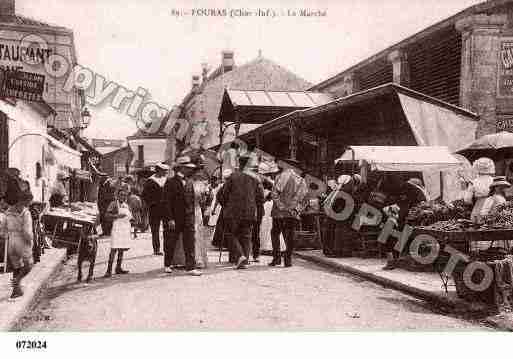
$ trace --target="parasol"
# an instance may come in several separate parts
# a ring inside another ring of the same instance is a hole
[[[503,158],[506,156],[513,156],[513,133],[505,131],[502,132],[486,135],[475,140],[463,149],[457,152],[472,161],[480,157],[487,157],[495,160]]]

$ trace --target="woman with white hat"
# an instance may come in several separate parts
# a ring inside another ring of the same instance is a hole
[[[490,187],[493,181],[493,176],[495,173],[495,167],[494,163],[491,159],[482,157],[476,160],[473,164],[474,170],[478,173],[478,177],[469,185],[464,194],[464,199],[466,203],[474,205],[471,215],[471,220],[475,223],[482,223],[482,217],[489,212],[489,208],[486,208],[485,203],[490,194]]]
[[[482,211],[483,215],[485,215],[495,210],[497,207],[506,203],[505,194],[505,190],[512,185],[507,181],[505,176],[498,176],[493,179],[492,185],[491,183],[490,188],[491,193],[489,197],[485,200]]]

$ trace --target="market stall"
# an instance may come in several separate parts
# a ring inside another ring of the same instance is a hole
[[[44,213],[42,217],[42,221],[44,228],[45,235],[50,238],[54,247],[68,248],[68,255],[74,253],[78,247],[81,239],[93,234],[98,223],[98,211],[96,203],[84,202],[75,202],[66,207],[51,208]]]
[[[471,220],[472,207],[460,199],[450,202],[443,201],[445,191],[461,192],[461,188],[450,188],[444,182],[443,172],[456,173],[461,177],[461,184],[467,182],[470,174],[465,174],[467,165],[443,148],[418,147],[414,148],[361,148],[355,145],[345,152],[340,160],[357,160],[360,164],[360,172],[364,180],[377,171],[385,172],[430,173],[438,172],[441,183],[442,196],[437,198],[427,196],[427,200],[409,209],[406,223],[410,229],[400,228],[401,232],[410,231],[408,239],[397,262],[398,267],[415,271],[434,271],[439,273],[445,290],[449,284],[449,279],[452,278],[458,295],[468,300],[476,300],[497,306],[504,305],[509,297],[513,294],[511,272],[513,265],[511,254],[511,241],[513,237],[513,202],[508,202],[497,205],[487,214],[476,220]],[[448,263],[455,252],[461,259],[453,269]],[[486,278],[487,271],[489,284],[486,288],[476,289]],[[508,184],[505,180],[495,176],[494,182],[499,178],[498,183]],[[432,260],[427,261],[423,260],[434,253]],[[475,263],[480,263],[480,269],[474,270]],[[361,235],[360,242],[368,239]],[[415,246],[411,243],[418,239]],[[470,272],[466,279],[463,275]],[[425,192],[430,193],[429,186]]]
[[[338,183],[338,190],[342,189],[347,193],[351,193],[357,205],[356,212],[363,202],[368,202],[381,210],[387,205],[394,204],[395,197],[399,197],[403,188],[400,184],[405,183],[409,178],[427,176],[432,179],[436,173],[440,182],[432,188],[430,186],[434,181],[429,181],[425,189],[426,198],[433,199],[438,193],[442,196],[460,191],[452,183],[444,181],[443,173],[458,170],[461,166],[460,161],[450,153],[447,147],[439,146],[349,146],[340,158],[335,161],[340,166],[351,170],[338,178],[345,183]],[[339,243],[338,247],[347,255],[358,256],[381,256],[382,252],[380,246],[376,241],[381,228],[377,225],[369,225],[365,226],[355,233],[352,227],[354,216],[347,219],[345,223],[331,223],[331,232],[335,231],[336,235],[332,235]],[[357,183],[352,184],[355,173],[359,175]],[[327,239],[330,229],[323,238]],[[330,202],[329,206],[337,205]],[[331,247],[337,247],[335,242]],[[325,249],[325,253],[331,251]]]

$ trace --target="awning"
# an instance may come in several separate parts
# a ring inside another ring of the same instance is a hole
[[[51,153],[52,161],[55,161],[57,165],[59,165],[73,169],[81,168],[81,153],[73,149],[54,138],[46,133],[38,131],[27,131],[16,137],[18,138],[13,139],[9,146],[9,149],[14,148],[15,145],[19,145],[19,139],[24,137],[35,136],[46,138],[49,146],[48,149]]]
[[[81,153],[77,151],[72,149],[59,141],[50,136],[46,134],[40,134],[48,140],[52,153],[55,158],[57,164],[63,166],[73,169],[81,169]]]
[[[250,124],[261,124],[290,112],[301,109],[305,109],[322,105],[333,101],[332,96],[325,93],[302,91],[275,91],[253,90],[232,90],[226,89],[224,93],[220,110],[219,117],[224,122],[235,122]]]
[[[451,154],[448,148],[444,146],[350,146],[348,149],[336,162],[346,160],[355,160],[364,161],[371,165],[371,168],[380,171],[395,171],[414,172],[455,170],[461,167],[459,160]]]

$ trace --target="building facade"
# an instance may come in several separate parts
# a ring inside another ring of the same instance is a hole
[[[387,83],[394,82],[424,94],[469,110],[479,115],[481,120],[477,131],[477,136],[504,130],[513,131],[513,0],[491,0],[466,9],[386,49],[324,81],[310,88],[313,91],[331,92],[335,97],[342,97]]]
[[[68,62],[70,71],[77,62],[73,31],[67,28],[48,24],[16,14],[15,7],[15,0],[0,0],[0,69],[6,71],[15,70],[41,74],[45,76],[45,82],[43,96],[44,101],[50,105],[57,113],[49,119],[48,124],[61,129],[75,127],[79,123],[84,102],[84,97],[82,93],[74,89],[69,92],[64,91],[64,84],[67,78],[67,74],[59,78],[49,76],[44,66],[51,54],[58,54],[64,57]],[[33,42],[28,50],[22,41],[31,35],[35,35],[43,39],[47,45],[47,49]],[[32,64],[22,60],[23,52],[29,56],[34,56],[38,63]]]
[[[101,162],[101,170],[109,175],[110,177],[115,178],[125,177],[126,175],[130,174],[131,170],[131,164],[134,155],[129,146],[125,146],[111,152],[103,154]]]

